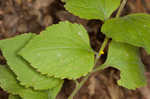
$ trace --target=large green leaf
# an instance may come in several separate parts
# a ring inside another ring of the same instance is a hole
[[[17,78],[20,82],[21,80],[21,84],[26,86],[27,87],[34,87],[36,89],[41,89],[39,90],[48,89],[55,87],[59,84],[60,80],[52,77],[48,77],[44,76],[37,72],[32,68],[30,66],[23,58],[17,55],[18,51],[34,36],[36,35],[30,34],[22,34],[24,35],[20,35],[13,38],[2,40],[0,42],[0,47],[2,51],[2,52],[6,59],[8,64],[10,67],[14,72],[17,76]]]
[[[48,96],[48,91],[35,91],[29,88],[24,88],[23,86],[19,85],[19,84],[12,72],[7,68],[4,66],[0,66],[0,87],[2,88],[9,93],[14,95],[18,95],[22,97],[24,99],[49,99]]]
[[[103,66],[107,66],[105,68],[109,66],[115,67],[115,68],[119,69],[121,74],[120,75],[121,79],[118,82],[118,84],[125,87],[129,89],[133,89],[144,86],[145,84],[146,86],[146,82],[144,74],[144,66],[141,61],[140,58],[139,51],[137,47],[132,46],[128,44],[120,43],[112,41],[109,47],[108,53],[108,57],[106,61]]]
[[[32,66],[38,70],[40,72],[44,74],[46,74],[50,76],[54,76],[60,78],[64,78],[75,79],[85,75],[92,70],[94,63],[94,53],[92,49],[90,47],[88,35],[86,31],[81,25],[69,23],[70,22],[59,22],[61,23],[49,27],[39,35],[35,37],[27,44],[25,48],[23,48],[19,54],[23,56],[26,60],[30,62]]]
[[[21,99],[19,96],[10,94],[8,99]]]
[[[82,18],[89,19],[98,19],[103,20],[108,19],[113,12],[119,7],[120,3],[121,0],[67,0],[65,1],[66,3],[65,8],[72,13]]]
[[[112,39],[117,41],[119,42],[123,42],[131,44],[135,46],[142,47],[144,47],[146,51],[150,54],[150,36],[149,38],[150,32],[150,15],[146,14],[132,14],[124,17],[111,19],[106,21],[104,25],[102,27],[102,32],[106,34],[108,37],[112,37]]]

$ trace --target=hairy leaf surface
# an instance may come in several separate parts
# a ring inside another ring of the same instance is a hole
[[[26,60],[30,62],[33,67],[35,68],[40,72],[49,76],[54,76],[60,78],[62,78],[75,79],[85,75],[92,70],[94,63],[94,53],[92,49],[90,47],[88,35],[86,31],[81,25],[69,23],[70,22],[59,22],[61,23],[49,27],[39,35],[35,37],[23,48],[19,54],[23,56]]]
[[[13,38],[2,40],[0,42],[0,47],[4,56],[6,59],[9,66],[17,76],[17,78],[21,83],[21,84],[26,86],[27,87],[35,87],[33,88],[38,89],[42,90],[45,89],[49,89],[57,86],[61,80],[51,77],[47,77],[43,75],[42,75],[36,71],[32,68],[31,67],[23,58],[18,55],[17,54],[22,47],[24,47],[24,46],[29,40],[35,36],[34,34],[22,34],[24,35],[20,35]]]
[[[106,61],[103,66],[107,66],[105,67],[111,66],[116,68],[120,70],[120,75],[121,79],[118,82],[118,84],[125,87],[129,89],[135,89],[139,87],[145,86],[146,84],[146,80],[144,74],[144,66],[141,61],[140,58],[139,52],[138,48],[130,45],[129,44],[119,43],[112,41],[109,47],[108,56],[107,60]]]
[[[132,14],[124,17],[111,19],[106,21],[104,25],[102,27],[102,32],[107,35],[107,36],[112,38],[114,40],[119,42],[123,42],[131,44],[135,46],[146,48],[145,49],[150,55],[150,36],[149,38],[150,32],[150,15],[146,14]]]
[[[113,12],[119,7],[120,3],[121,0],[67,0],[65,1],[66,3],[65,8],[70,12],[82,18],[89,19],[99,19],[101,20],[108,19]]]

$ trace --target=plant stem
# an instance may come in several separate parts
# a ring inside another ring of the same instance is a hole
[[[73,98],[83,85],[88,79],[89,77],[92,73],[100,70],[104,68],[102,68],[98,67],[97,69],[93,69],[92,72],[85,76],[83,80],[79,83],[77,83],[76,87],[72,93],[68,98],[69,99],[73,99]],[[98,60],[101,56],[101,55],[105,53],[103,53],[105,46],[106,48],[106,46],[108,42],[109,38],[105,37],[104,41],[99,51],[99,52],[96,57],[94,67],[98,61]],[[116,15],[116,18],[120,17],[120,15],[127,2],[127,0],[123,0]]]
[[[116,15],[116,18],[120,17],[122,11],[126,4],[128,0],[123,0],[122,2]]]
[[[116,15],[115,17],[118,18],[120,17],[122,11],[126,4],[128,0],[123,0]],[[92,72],[96,72],[105,68],[101,67],[97,67],[97,68],[92,71]],[[104,41],[104,43],[105,43],[105,42]]]
[[[104,49],[106,46],[108,42],[109,38],[105,37],[104,41],[101,47],[96,59],[99,59],[100,58],[103,53],[104,55]],[[96,61],[97,63],[97,60]],[[95,64],[96,64],[96,63],[95,62]]]
[[[73,99],[73,98],[83,85],[87,80],[89,77],[93,72],[89,73],[88,75],[84,76],[86,77],[78,84],[77,85],[73,92],[72,93],[68,98],[69,99]],[[110,38],[105,37],[104,41],[100,49],[98,54],[97,55],[95,61],[96,59],[94,66],[95,66],[98,60],[101,56],[103,53],[102,53],[105,47],[106,46],[109,39]]]
[[[87,80],[88,79],[90,74],[89,74],[86,76],[85,77],[81,82],[82,83],[78,83],[76,87],[72,93],[68,98],[69,99],[73,99],[73,98],[83,85]]]

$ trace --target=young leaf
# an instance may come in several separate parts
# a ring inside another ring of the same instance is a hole
[[[108,19],[113,12],[119,7],[120,3],[121,0],[66,0],[65,3],[66,3],[65,8],[70,12],[82,18],[89,19],[98,19],[103,20]]]
[[[24,99],[49,99],[48,96],[48,91],[35,91],[29,88],[24,88],[23,86],[19,85],[19,84],[12,72],[7,68],[5,67],[7,66],[0,66],[0,87],[2,88],[9,93],[14,95],[18,95]]]
[[[10,94],[8,99],[21,99],[18,95],[14,95]]]
[[[150,54],[150,36],[149,38],[150,32],[150,15],[146,14],[132,14],[124,17],[111,19],[106,21],[104,25],[102,27],[102,32],[107,35],[105,36],[112,37],[112,39],[119,42],[123,42],[131,44],[135,46],[142,47],[144,47],[146,51]]]
[[[17,76],[17,78],[20,82],[21,80],[21,84],[27,87],[35,87],[33,88],[40,90],[38,89],[42,90],[45,89],[49,89],[57,86],[61,80],[51,77],[47,77],[37,72],[32,68],[30,66],[23,58],[17,55],[18,51],[32,38],[34,38],[32,37],[36,35],[30,34],[22,34],[24,35],[20,35],[13,38],[2,40],[0,42],[0,47],[2,51],[2,52],[6,59],[9,66]]]
[[[109,47],[108,53],[108,57],[106,61],[103,66],[107,66],[105,67],[111,66],[116,68],[119,69],[121,74],[120,75],[121,79],[118,82],[118,84],[125,87],[129,89],[135,89],[139,87],[145,86],[146,84],[146,80],[144,74],[144,66],[141,61],[140,58],[139,51],[137,47],[132,46],[128,44],[123,43],[119,43],[112,41]]]
[[[49,27],[39,35],[35,37],[23,48],[19,54],[23,56],[26,60],[30,62],[32,66],[42,73],[47,75],[50,76],[54,76],[60,78],[62,78],[75,79],[85,75],[92,70],[94,63],[94,53],[92,49],[90,47],[88,35],[86,31],[81,25],[69,23],[70,22],[60,22],[59,24]]]

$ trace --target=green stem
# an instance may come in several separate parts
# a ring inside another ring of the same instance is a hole
[[[80,83],[76,80],[74,81],[76,85],[77,87],[79,84]]]
[[[101,56],[101,55],[105,53],[101,53],[105,50],[104,49],[106,46],[108,42],[109,38],[105,37],[104,42],[103,42],[98,54],[96,57],[95,62],[95,63],[94,67],[98,61],[98,60]]]
[[[82,83],[78,83],[76,87],[72,93],[68,98],[69,99],[73,99],[73,98],[83,85],[87,80],[89,78],[89,74],[80,82]]]
[[[117,18],[120,17],[122,11],[126,4],[128,0],[123,0],[116,15],[115,17]],[[91,72],[96,72],[105,68],[101,66],[102,67],[98,67]]]
[[[116,18],[120,17],[120,15],[127,2],[127,0],[123,0],[116,15]],[[96,72],[103,69],[103,67],[99,67],[95,69],[94,68],[93,72]]]
[[[76,87],[72,93],[68,98],[69,99],[73,99],[73,98],[83,85],[88,79],[89,77],[92,73],[100,70],[104,68],[103,67],[99,67],[97,68],[92,70],[92,72],[85,76],[83,80],[79,83],[77,83]],[[106,46],[108,42],[109,38],[105,37],[104,41],[101,47],[97,56],[96,57],[95,63],[94,66],[95,66],[98,60],[101,56],[103,53],[101,53],[105,50],[104,49]],[[122,11],[125,6],[125,5],[127,2],[127,0],[123,0],[118,11],[116,15],[116,18],[120,17],[120,15]]]
[[[116,15],[116,18],[120,17],[121,13],[125,6],[127,2],[127,0],[123,0],[118,11]]]
[[[87,80],[89,77],[93,72],[90,73],[84,77],[84,79],[78,84],[77,85],[73,92],[72,93],[68,98],[69,99],[73,99],[73,98],[83,85]],[[107,44],[107,43],[109,39],[106,37],[105,38],[105,39],[103,43],[101,48],[100,49],[99,53],[97,54],[96,59],[94,66],[95,66],[99,58],[101,57],[102,53],[101,53],[104,49]],[[76,81],[75,80],[75,82],[76,82]]]
[[[108,42],[109,38],[107,37],[106,36],[102,45],[98,54],[98,58],[96,59],[99,59],[103,53],[101,53],[105,50],[104,49],[106,46]]]

